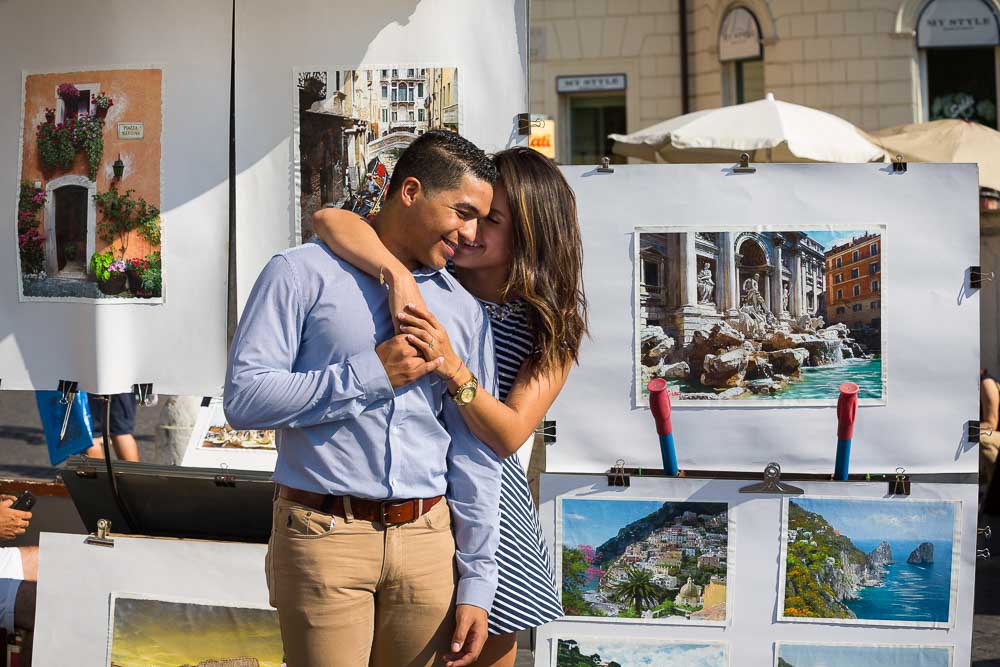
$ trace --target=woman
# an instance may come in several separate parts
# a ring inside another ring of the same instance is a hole
[[[563,386],[586,332],[586,304],[582,284],[582,250],[574,194],[554,163],[529,148],[514,148],[494,155],[499,175],[488,218],[479,221],[475,244],[461,244],[453,259],[453,272],[467,290],[483,303],[491,322],[495,340],[500,395],[496,399],[481,387],[474,400],[461,411],[471,430],[505,460],[502,479],[498,590],[489,618],[491,632],[477,665],[514,666],[517,631],[539,626],[563,615],[546,551],[524,471],[529,461],[520,461],[515,453],[530,437]],[[383,247],[373,230],[358,216],[339,209],[324,209],[314,214],[314,231],[337,255],[373,276],[382,277],[390,288],[390,303],[398,328],[427,359],[444,358],[437,371],[454,392],[472,376],[452,350],[447,334],[427,310],[411,273]]]

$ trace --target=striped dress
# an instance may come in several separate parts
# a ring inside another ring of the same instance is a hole
[[[498,587],[489,619],[489,634],[507,634],[539,626],[563,616],[563,609],[556,593],[553,570],[548,550],[544,542],[523,466],[515,453],[503,462],[500,502],[500,541],[496,556],[498,564]],[[495,343],[499,392],[498,399],[505,402],[523,361],[533,350],[533,339],[522,300],[500,305],[482,301],[490,317]]]

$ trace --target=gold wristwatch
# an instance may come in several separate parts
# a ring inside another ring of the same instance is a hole
[[[455,403],[460,407],[467,405],[475,399],[479,383],[477,378],[470,372],[470,379],[463,384],[458,386],[456,390],[451,396]]]

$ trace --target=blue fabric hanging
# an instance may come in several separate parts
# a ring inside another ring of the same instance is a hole
[[[61,403],[62,393],[58,391],[36,391],[36,399],[49,453],[51,465],[57,465],[71,456],[82,452],[91,447],[93,443],[92,421],[86,392],[78,392],[72,402],[72,407],[64,438],[60,441],[60,433],[68,405]]]

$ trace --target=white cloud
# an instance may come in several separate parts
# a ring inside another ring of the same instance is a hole
[[[564,518],[570,519],[576,521],[586,521],[590,520],[586,516],[574,513],[564,513]]]

